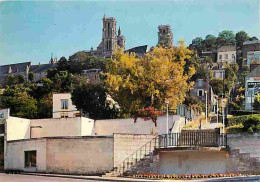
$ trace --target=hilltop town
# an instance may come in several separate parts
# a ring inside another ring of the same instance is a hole
[[[106,177],[126,176],[134,178],[184,179],[193,178],[230,177],[260,173],[260,54],[260,41],[256,36],[251,37],[244,31],[234,32],[227,30],[220,31],[217,36],[209,34],[205,38],[199,37],[193,39],[189,46],[182,40],[174,42],[174,29],[169,25],[158,25],[158,41],[156,45],[142,45],[128,49],[124,46],[128,38],[123,35],[124,26],[117,28],[116,18],[104,16],[99,23],[103,25],[101,41],[96,49],[81,50],[68,57],[57,58],[52,55],[47,64],[27,62],[4,65],[0,65],[0,137],[1,141],[0,154],[0,169],[10,173],[23,172],[86,175],[102,175]]]

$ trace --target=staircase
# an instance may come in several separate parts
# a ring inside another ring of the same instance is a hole
[[[157,136],[151,140],[137,150],[133,153],[127,158],[115,167],[114,166],[113,170],[108,173],[105,174],[105,176],[114,176],[131,175],[141,173],[145,173],[149,172],[158,173],[157,165],[159,161],[159,158],[158,153],[156,149],[159,148],[159,136]]]

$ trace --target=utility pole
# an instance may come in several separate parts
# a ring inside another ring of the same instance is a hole
[[[208,113],[208,109],[207,96],[207,91],[205,91],[206,97],[206,114],[205,112],[206,116],[206,129],[207,127],[207,123]]]
[[[218,95],[217,98],[217,124],[218,122],[219,117],[218,119],[219,116],[218,105]]]

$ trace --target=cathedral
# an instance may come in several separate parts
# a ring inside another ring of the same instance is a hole
[[[121,31],[120,26],[117,32],[116,22],[117,23],[115,18],[113,17],[106,17],[106,15],[104,15],[103,19],[102,40],[100,44],[98,46],[96,50],[92,50],[94,49],[92,47],[91,50],[85,52],[92,54],[90,55],[93,55],[103,57],[111,57],[113,52],[116,48],[116,46],[120,46],[126,52],[132,53],[133,52],[137,54],[138,55],[143,56],[147,51],[147,45],[139,46],[126,50],[125,49],[125,43],[126,39],[122,34],[121,36]],[[159,25],[158,28],[158,44],[163,46],[168,47],[173,45],[173,34],[170,25]]]
[[[117,33],[116,23],[117,23],[115,18],[113,17],[106,17],[106,15],[104,15],[103,20],[102,39],[101,43],[99,45],[96,50],[91,49],[90,51],[86,51],[93,55],[105,57],[111,57],[112,55],[112,53],[115,49],[117,45],[124,49],[125,51],[125,38],[121,33],[120,26],[118,31]]]

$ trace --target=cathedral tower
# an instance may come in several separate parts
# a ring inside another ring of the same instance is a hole
[[[159,29],[158,34],[158,44],[164,46],[168,47],[173,45],[173,35],[170,25],[159,25],[158,28]]]
[[[117,22],[116,21],[114,17],[109,17],[108,19],[104,14],[103,21],[102,39],[103,45],[103,56],[108,57],[112,56],[111,55],[113,50],[115,50],[117,43],[116,25]]]
[[[119,26],[117,41],[118,40],[117,44],[122,48],[123,48],[124,51],[125,49],[125,38],[122,34],[121,36],[121,30]]]

